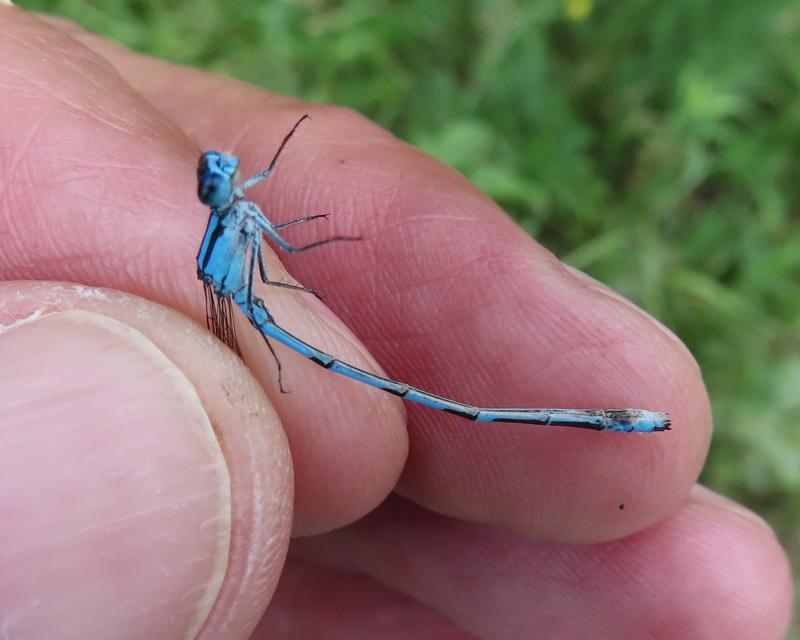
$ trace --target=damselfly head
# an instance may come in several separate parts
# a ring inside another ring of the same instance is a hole
[[[223,207],[229,203],[232,197],[234,188],[234,180],[237,172],[239,161],[235,155],[229,155],[215,151],[207,151],[202,154],[199,160],[197,171],[198,188],[197,192],[201,203],[211,207]]]

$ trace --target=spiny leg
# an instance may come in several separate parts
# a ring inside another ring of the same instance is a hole
[[[263,255],[263,251],[260,240],[260,233],[259,235],[257,256],[261,280],[265,285],[295,290],[312,294],[320,300],[325,300],[318,292],[313,289],[297,285],[270,280],[268,276],[264,263]]]
[[[282,382],[282,365],[280,360],[278,357],[276,352],[269,339],[265,336],[259,330],[259,333],[262,337],[273,357],[276,363],[277,367],[277,374],[279,389],[282,394],[286,394],[291,393],[283,387]]]
[[[254,305],[256,301],[261,301],[253,296],[253,286],[254,274],[256,267],[256,257],[258,257],[259,266],[262,276],[265,275],[261,253],[260,233],[255,233],[250,242],[250,255],[247,286],[247,304],[251,309]],[[267,345],[277,365],[277,373],[279,389],[281,393],[290,393],[283,387],[282,380],[282,364],[273,346],[263,333],[258,331]],[[262,302],[261,306],[266,314],[271,318]],[[248,314],[251,319],[253,314]]]
[[[281,144],[272,159],[267,169],[257,174],[244,182],[239,188],[242,192],[268,177],[274,170],[281,155],[288,143],[302,123],[310,118],[309,114],[304,114],[295,124],[289,132],[284,138]]]
[[[256,257],[258,255],[260,247],[256,245],[259,240],[257,231],[250,239],[249,245],[250,252],[247,282],[247,296],[248,304],[251,304],[253,299],[253,287]],[[247,245],[243,250],[247,251]]]
[[[283,239],[281,237],[282,243],[277,240],[278,237],[276,233],[275,236],[271,236],[275,242],[279,244],[281,248],[290,253],[301,253],[332,242],[341,241],[359,241],[363,239],[361,236],[334,236],[302,246],[298,247],[291,245]]]
[[[266,284],[269,280],[265,266],[263,255],[262,240],[261,234],[259,231],[256,243],[257,245],[257,253],[258,263],[260,274],[261,280]]]
[[[276,232],[283,229],[288,228],[295,225],[304,223],[319,219],[328,219],[329,214],[317,214],[313,215],[306,216],[293,220],[283,223],[275,225]]]
[[[313,289],[305,287],[299,285],[295,285],[288,283],[279,282],[270,280],[264,283],[265,285],[281,288],[289,289],[301,292],[313,294],[315,297],[321,301],[324,301],[324,299],[318,292]]]
[[[291,244],[277,232],[276,226],[266,217],[258,206],[254,202],[248,201],[243,201],[238,204],[246,209],[247,215],[249,215],[257,226],[261,233],[265,234],[283,250],[290,254],[301,253],[326,244],[337,241],[359,241],[363,239],[361,236],[334,236],[305,245],[297,247]]]

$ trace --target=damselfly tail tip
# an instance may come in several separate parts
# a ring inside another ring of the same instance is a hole
[[[609,421],[608,429],[614,431],[649,433],[671,430],[671,421],[668,415],[663,412],[656,412],[638,409],[618,409],[616,410],[606,410],[606,416]]]

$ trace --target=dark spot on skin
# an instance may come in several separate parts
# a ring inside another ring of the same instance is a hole
[[[344,159],[340,159],[339,162],[339,164],[345,164],[345,160]]]
[[[625,507],[624,503],[620,503],[618,506],[619,511],[620,510],[624,510],[625,508]]]

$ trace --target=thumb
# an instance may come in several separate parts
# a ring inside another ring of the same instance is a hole
[[[108,291],[86,297],[85,288],[39,283],[3,284],[0,288],[0,322],[8,326],[10,316],[32,317],[0,335],[0,514],[0,627],[10,636],[27,638],[191,638],[218,633],[223,624],[232,638],[246,637],[269,599],[282,566],[289,530],[291,471],[285,439],[262,391],[240,364],[228,356],[188,320],[148,302]],[[157,328],[147,335],[132,325]],[[169,335],[168,352],[158,345]]]

